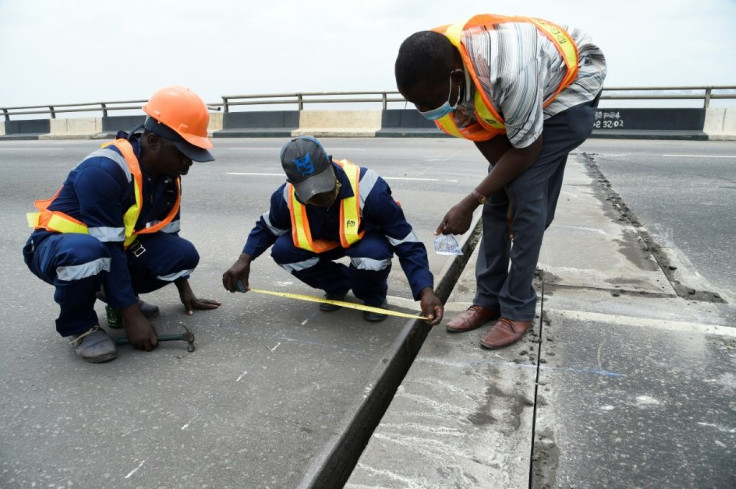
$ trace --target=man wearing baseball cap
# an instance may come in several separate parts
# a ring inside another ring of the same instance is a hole
[[[114,359],[117,355],[116,345],[99,324],[94,308],[96,299],[101,299],[121,315],[124,328],[132,346],[149,352],[158,345],[157,333],[148,319],[158,313],[158,308],[140,300],[137,294],[151,292],[171,283],[175,284],[187,314],[192,314],[194,309],[214,309],[220,302],[196,298],[187,279],[198,263],[199,256],[193,244],[178,235],[180,227],[181,176],[187,174],[193,161],[214,161],[208,150],[213,145],[207,135],[209,116],[206,104],[193,92],[185,87],[171,86],[157,91],[142,109],[148,116],[144,124],[130,133],[118,132],[115,140],[90,154],[72,170],[55,196],[35,203],[38,212],[28,214],[29,225],[34,229],[23,250],[25,261],[34,275],[57,288],[54,297],[61,310],[55,326],[61,336],[68,337],[76,353],[86,361],[97,363]]]
[[[248,290],[251,263],[270,247],[272,257],[280,266],[311,287],[323,290],[327,299],[344,300],[349,290],[367,306],[386,308],[387,280],[395,252],[407,278],[415,300],[420,300],[422,313],[433,326],[442,320],[443,306],[433,290],[433,276],[429,269],[426,249],[404,217],[402,209],[393,198],[388,184],[374,171],[354,164],[347,160],[335,161],[326,152],[318,140],[310,136],[300,136],[289,141],[281,150],[281,163],[287,179],[272,195],[270,209],[262,215],[250,233],[240,257],[223,275],[223,286],[229,291]],[[365,321],[377,322],[386,319],[386,314],[363,311]],[[322,303],[319,310],[329,312],[341,309],[338,305]],[[335,261],[345,256],[350,258],[349,267]]]

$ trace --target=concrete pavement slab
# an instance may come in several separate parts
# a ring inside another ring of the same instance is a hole
[[[731,487],[734,483],[734,393],[735,331],[725,319],[734,309],[728,305],[689,301],[677,296],[630,222],[619,217],[601,192],[582,155],[572,155],[568,164],[555,222],[547,232],[539,263],[541,272],[536,283],[541,316],[520,343],[498,351],[482,351],[477,345],[488,326],[465,334],[447,334],[442,327],[433,329],[358,463],[346,488],[408,487],[426,488],[587,487]],[[471,305],[475,288],[472,259],[460,278],[447,305],[447,318]],[[514,417],[511,399],[521,403]],[[481,425],[471,420],[483,418],[492,421]]]
[[[524,487],[528,485],[533,419],[537,352],[539,345],[538,320],[520,343],[508,348],[490,352],[479,347],[480,338],[489,331],[487,325],[468,333],[448,334],[442,325],[433,328],[366,448],[347,484],[345,489],[392,488],[439,488],[454,487],[471,488]],[[474,270],[477,253],[477,247],[446,304],[447,320],[470,305],[474,294]]]
[[[736,404],[733,397],[736,392],[736,330],[717,326],[698,326],[692,323],[646,320],[633,317],[600,314],[593,316],[570,311],[551,309],[546,302],[542,350],[535,440],[534,475],[539,487],[626,488],[630,487],[721,488],[736,486]]]
[[[619,218],[601,197],[600,192],[585,167],[586,159],[580,155],[572,155],[566,168],[564,184],[559,199],[555,219],[545,234],[543,247],[538,266],[546,271],[546,280],[565,286],[605,289],[618,289],[630,291],[675,296],[674,291],[654,258],[647,252],[634,227]]]

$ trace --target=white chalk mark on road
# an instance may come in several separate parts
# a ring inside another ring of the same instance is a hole
[[[194,417],[189,420],[186,424],[181,427],[181,430],[183,430],[187,429],[190,425],[199,415],[199,413],[197,412]]]
[[[142,467],[145,462],[145,460],[142,460],[139,465],[125,476],[125,479],[127,479],[131,477],[134,474]]]

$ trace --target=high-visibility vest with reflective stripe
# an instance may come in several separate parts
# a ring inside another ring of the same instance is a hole
[[[135,202],[124,214],[125,239],[124,244],[125,249],[133,242],[138,235],[154,233],[160,230],[170,223],[178,213],[181,200],[181,191],[180,176],[176,180],[178,193],[176,202],[165,219],[151,226],[136,231],[135,226],[140,215],[143,201],[142,194],[142,175],[139,163],[131,144],[126,139],[118,139],[112,142],[104,144],[103,147],[113,145],[119,149],[124,158],[133,177],[134,185]],[[62,212],[47,209],[58,196],[61,191],[61,187],[52,198],[45,200],[39,200],[34,203],[39,212],[27,214],[28,226],[37,229],[45,229],[52,232],[89,234],[88,225]]]
[[[311,232],[307,216],[306,206],[297,200],[293,185],[287,184],[288,203],[291,217],[292,233],[293,242],[296,247],[317,253],[322,253],[341,246],[346,249],[363,237],[364,231],[359,233],[360,221],[360,200],[359,191],[360,167],[347,160],[343,160],[334,162],[342,167],[348,178],[353,192],[353,196],[340,200],[340,243],[319,239],[312,239]]]
[[[453,113],[448,114],[435,121],[438,128],[450,135],[475,141],[484,141],[506,132],[503,118],[494,107],[490,100],[490,95],[483,90],[474,66],[461,40],[463,31],[472,28],[482,26],[492,30],[494,25],[507,22],[520,22],[531,23],[554,44],[560,53],[567,67],[567,72],[554,94],[544,102],[544,107],[551,103],[563,89],[571,84],[577,77],[579,60],[578,49],[570,35],[562,27],[545,20],[526,17],[482,14],[474,16],[465,22],[438,27],[433,30],[446,36],[450,41],[460,52],[464,65],[469,72],[476,88],[474,99],[475,114],[477,122],[463,128],[456,127]]]

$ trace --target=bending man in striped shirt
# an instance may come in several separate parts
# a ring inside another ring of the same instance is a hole
[[[470,193],[448,211],[436,229],[437,234],[460,234],[468,231],[474,209],[483,204],[483,235],[476,270],[477,290],[473,305],[446,325],[448,332],[468,332],[492,320],[497,320],[480,343],[485,348],[500,348],[520,340],[531,324],[535,314],[536,296],[532,283],[544,232],[553,219],[568,154],[585,141],[592,131],[595,113],[606,72],[605,57],[585,32],[578,29],[559,26],[541,19],[483,14],[462,22],[412,34],[402,43],[394,66],[398,90],[427,118],[448,134],[473,141],[489,164],[488,173]]]

